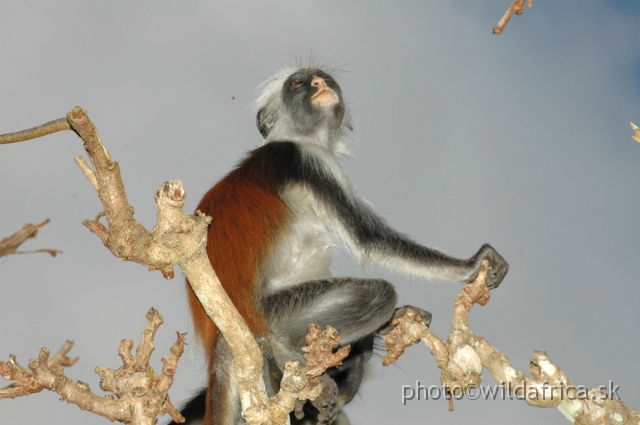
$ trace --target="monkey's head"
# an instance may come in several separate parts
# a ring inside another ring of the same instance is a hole
[[[257,127],[266,141],[293,141],[314,143],[325,147],[337,153],[343,151],[344,128],[352,129],[349,113],[345,105],[340,87],[328,73],[316,68],[288,69],[270,79],[258,101]]]

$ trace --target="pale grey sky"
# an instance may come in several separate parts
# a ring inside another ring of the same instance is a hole
[[[182,179],[188,194],[188,209],[249,150],[260,144],[252,106],[259,84],[293,59],[314,57],[340,70],[337,76],[356,121],[350,145],[354,158],[343,161],[357,188],[393,225],[419,240],[460,257],[468,257],[487,241],[509,261],[511,270],[487,307],[473,310],[470,324],[526,372],[532,350],[545,350],[575,383],[590,387],[614,381],[625,404],[640,409],[640,339],[640,284],[640,146],[631,139],[630,120],[640,124],[640,6],[633,2],[603,0],[540,2],[509,23],[502,37],[490,33],[510,0],[410,2],[338,1],[255,1],[111,2],[0,0],[0,133],[16,131],[59,118],[77,104],[87,109],[113,157],[120,162],[128,193],[139,221],[151,228],[155,218],[154,191],[164,180]],[[46,247],[64,250],[63,256],[27,255],[0,259],[0,359],[14,353],[25,366],[42,345],[55,351],[67,338],[77,341],[72,354],[82,358],[67,376],[87,382],[99,393],[96,365],[119,367],[117,348],[121,338],[138,340],[148,308],[154,305],[166,319],[157,339],[156,368],[172,343],[175,330],[191,332],[181,276],[169,282],[137,265],[116,260],[80,222],[101,211],[96,195],[72,159],[84,153],[80,140],[70,132],[0,148],[0,235],[7,236],[29,221],[52,220],[24,249]],[[390,368],[375,366],[358,399],[347,407],[353,424],[420,423],[567,423],[556,409],[532,409],[520,402],[460,401],[450,413],[444,400],[401,403],[401,385],[437,385],[438,375],[434,360],[424,346],[415,346]],[[452,301],[460,285],[409,278],[374,269],[363,272],[345,255],[336,265],[336,273],[382,275],[396,284],[401,300],[434,312],[433,329],[443,337],[448,330]],[[103,424],[107,421],[60,402],[54,394],[46,393],[0,402],[1,423],[52,424]],[[170,397],[179,405],[204,384],[204,369],[196,350],[182,362]]]

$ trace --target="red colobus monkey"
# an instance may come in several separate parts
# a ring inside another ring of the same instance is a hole
[[[342,366],[327,371],[327,390],[319,400],[305,405],[303,420],[291,415],[291,424],[349,424],[348,418],[339,409],[356,394],[362,380],[363,370],[372,353],[374,334],[388,324],[396,312],[396,293],[392,284],[380,279],[332,277],[330,269],[334,248],[339,240],[344,241],[362,264],[372,263],[421,277],[470,282],[477,276],[482,260],[489,259],[490,267],[486,283],[489,288],[498,287],[508,270],[508,264],[491,246],[485,245],[470,259],[457,259],[419,244],[393,229],[358,196],[337,158],[344,149],[345,128],[351,128],[350,118],[339,86],[331,76],[319,68],[288,69],[272,78],[258,101],[257,127],[267,143],[253,151],[233,170],[204,196],[197,209],[213,218],[208,233],[207,253],[221,283],[255,335],[263,342],[266,367],[276,390],[281,375],[280,368],[288,360],[301,360],[308,324],[330,325],[338,330],[344,344],[352,344],[351,353]],[[202,339],[208,360],[209,387],[190,402],[183,412],[189,421],[204,421],[204,425],[225,425],[243,423],[235,381],[232,356],[223,338],[187,284],[196,334]],[[428,325],[431,317],[429,313],[421,312]]]

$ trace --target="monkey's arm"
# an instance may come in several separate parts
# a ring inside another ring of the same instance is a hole
[[[489,288],[495,288],[500,284],[508,270],[508,264],[497,251],[488,244],[484,244],[475,255],[468,259],[459,259],[420,244],[389,226],[386,222],[373,211],[370,206],[360,199],[358,195],[354,195],[346,206],[337,209],[337,218],[341,223],[348,243],[363,264],[370,263],[390,268],[404,273],[416,275],[423,277],[471,283],[478,275],[482,261],[486,259],[489,263],[489,272],[486,283]]]
[[[338,229],[340,234],[363,264],[370,263],[391,268],[399,271],[424,277],[464,282],[472,282],[478,274],[482,260],[488,259],[490,267],[486,283],[489,288],[498,287],[508,270],[508,263],[488,244],[483,245],[475,255],[468,259],[458,259],[417,243],[391,227],[364,201],[354,191],[344,172],[335,159],[306,154],[302,163],[302,173],[304,184],[308,185],[318,202],[323,205],[331,225]]]

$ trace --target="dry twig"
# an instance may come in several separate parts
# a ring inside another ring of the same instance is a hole
[[[74,344],[73,341],[66,341],[64,345],[60,349],[54,356],[49,358],[48,363],[49,367],[56,365],[64,367],[70,367],[77,363],[80,357],[76,357],[72,359],[67,356],[68,353],[72,348]],[[2,395],[2,391],[4,391],[12,388],[16,388],[20,386],[14,382],[10,385],[4,388],[0,392],[0,398],[7,398]],[[7,397],[12,398],[14,397]]]
[[[40,137],[60,131],[71,130],[71,128],[66,118],[61,118],[39,126],[30,129],[12,133],[0,135],[0,144],[6,144],[20,142]]]
[[[493,29],[493,34],[502,34],[504,28],[513,15],[513,14],[520,15],[524,12],[524,0],[513,0],[512,4],[509,7],[498,23]],[[527,4],[530,9],[533,5],[533,0],[527,0]]]
[[[631,127],[635,132],[634,136],[631,138],[639,143],[640,143],[640,127],[636,126],[633,122],[629,122]]]
[[[283,424],[288,423],[289,413],[294,411],[299,420],[303,417],[302,406],[305,400],[314,400],[318,398],[328,384],[324,374],[326,369],[340,365],[350,352],[350,345],[341,348],[334,353],[333,350],[340,345],[341,341],[337,331],[329,325],[323,332],[318,325],[310,324],[306,339],[307,347],[303,348],[306,366],[302,367],[299,362],[286,362],[284,369],[279,392],[269,400],[270,406],[270,424]]]
[[[383,357],[382,362],[385,367],[396,361],[404,352],[406,348],[418,342],[428,334],[428,328],[418,313],[411,309],[407,309],[405,315],[392,319],[393,330],[382,337],[385,342],[385,350],[387,354]]]
[[[41,249],[33,251],[17,251],[18,247],[28,239],[37,237],[37,230],[51,221],[47,219],[39,223],[33,224],[25,224],[23,228],[12,235],[1,240],[0,241],[0,257],[15,254],[21,254],[41,252],[49,253],[53,258],[62,251],[51,249]]]
[[[50,361],[49,352],[46,348],[41,348],[38,359],[31,359],[28,369],[18,364],[15,356],[10,356],[9,362],[0,362],[0,374],[6,379],[11,380],[18,385],[9,389],[0,391],[0,398],[12,398],[39,392],[45,389],[57,392],[61,399],[109,419],[136,425],[155,425],[157,421],[156,416],[165,412],[178,412],[171,404],[167,391],[171,384],[177,367],[177,363],[184,350],[184,334],[177,334],[177,339],[171,349],[171,356],[162,359],[164,363],[162,372],[158,377],[148,363],[154,349],[153,338],[157,329],[162,323],[162,317],[152,308],[147,314],[147,325],[135,356],[131,355],[132,341],[123,340],[119,349],[124,365],[116,370],[100,367],[95,369],[101,378],[100,387],[105,391],[112,392],[115,396],[100,397],[93,393],[87,384],[80,381],[76,382],[66,377],[61,366]],[[177,421],[184,420],[178,413],[172,417]]]

